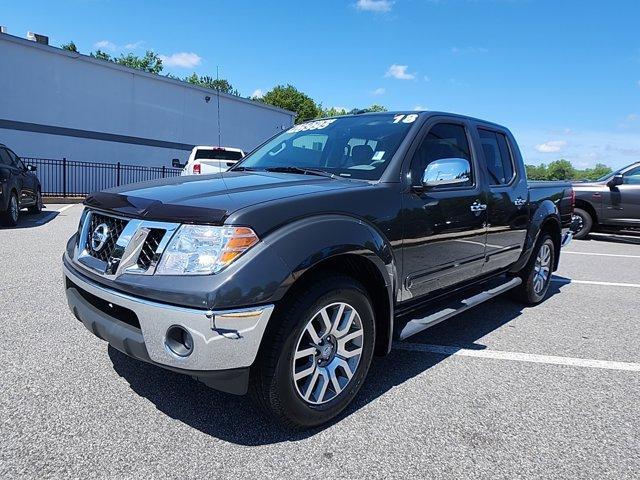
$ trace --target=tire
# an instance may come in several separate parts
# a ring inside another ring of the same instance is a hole
[[[36,204],[28,208],[29,213],[34,214],[38,214],[42,212],[43,208],[42,195],[40,189],[38,189],[36,199]]]
[[[250,393],[256,403],[266,415],[291,428],[308,428],[317,426],[332,420],[348,406],[362,386],[370,366],[375,344],[375,321],[370,299],[364,287],[350,277],[339,275],[328,275],[296,290],[283,305],[278,305],[252,371]],[[322,312],[326,312],[326,318],[333,320],[329,329]],[[312,343],[312,331],[316,333],[315,347]],[[345,368],[345,362],[352,374],[350,379]]]
[[[520,273],[523,283],[518,287],[513,290],[515,298],[528,305],[534,305],[539,303],[546,297],[551,280],[552,271],[556,256],[555,245],[550,235],[545,232],[538,241],[536,248],[527,264]]]
[[[589,234],[593,227],[593,219],[591,215],[586,211],[580,208],[574,208],[573,216],[573,220],[577,225],[573,238],[578,240],[583,239]]]
[[[19,204],[17,194],[13,191],[10,196],[9,200],[7,204],[7,210],[3,212],[0,212],[0,221],[3,225],[8,226],[15,226],[18,224],[19,216]]]

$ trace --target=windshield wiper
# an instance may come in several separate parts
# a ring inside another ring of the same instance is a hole
[[[274,167],[268,167],[263,170],[273,172],[288,173],[305,174],[321,176],[331,178],[337,178],[333,173],[327,172],[323,170],[311,168],[306,168],[294,166],[278,166]]]
[[[256,171],[256,169],[252,167],[237,166],[237,167],[229,169],[232,171]]]

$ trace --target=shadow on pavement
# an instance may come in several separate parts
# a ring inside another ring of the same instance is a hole
[[[448,355],[408,351],[394,349],[387,357],[374,359],[366,381],[353,403],[331,424],[307,431],[292,431],[283,429],[259,413],[248,396],[237,396],[212,390],[192,379],[131,358],[109,346],[108,353],[116,372],[128,382],[133,391],[153,402],[158,409],[167,415],[207,434],[228,442],[249,446],[261,445],[300,440],[311,436],[336,423],[377,399],[393,388],[422,373],[444,360]],[[411,338],[411,342],[427,343],[481,349],[486,347],[476,341],[518,317],[526,307],[509,299],[508,295],[504,295],[439,324]],[[565,283],[552,283],[549,289],[549,296],[558,293],[568,279]]]
[[[9,227],[0,225],[0,230],[10,230],[30,228],[38,227],[44,225],[52,220],[59,215],[59,212],[54,210],[49,211],[45,209],[40,214],[32,214],[25,211],[20,211],[18,225],[14,227]]]

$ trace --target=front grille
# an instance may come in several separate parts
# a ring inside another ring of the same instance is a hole
[[[151,229],[146,238],[137,261],[138,267],[143,270],[147,270],[151,265],[153,261],[160,243],[167,230],[159,229]]]
[[[90,256],[106,262],[108,262],[112,254],[117,241],[128,222],[128,221],[119,218],[108,216],[93,212],[91,216],[87,239],[86,250]],[[92,247],[92,236],[97,227],[104,223],[108,229],[108,236],[103,246],[96,252]]]

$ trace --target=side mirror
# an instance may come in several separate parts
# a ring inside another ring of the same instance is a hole
[[[177,168],[184,168],[185,164],[182,164],[179,159],[175,159],[175,157],[172,161],[172,167]]]
[[[607,186],[611,188],[621,185],[624,183],[622,174],[616,174],[607,182]]]
[[[442,158],[434,161],[428,164],[423,174],[421,187],[426,189],[437,187],[450,187],[461,186],[469,182],[471,178],[471,166],[468,160],[461,158]]]
[[[37,171],[37,167],[34,165],[27,165],[26,168],[27,171],[33,172]]]

